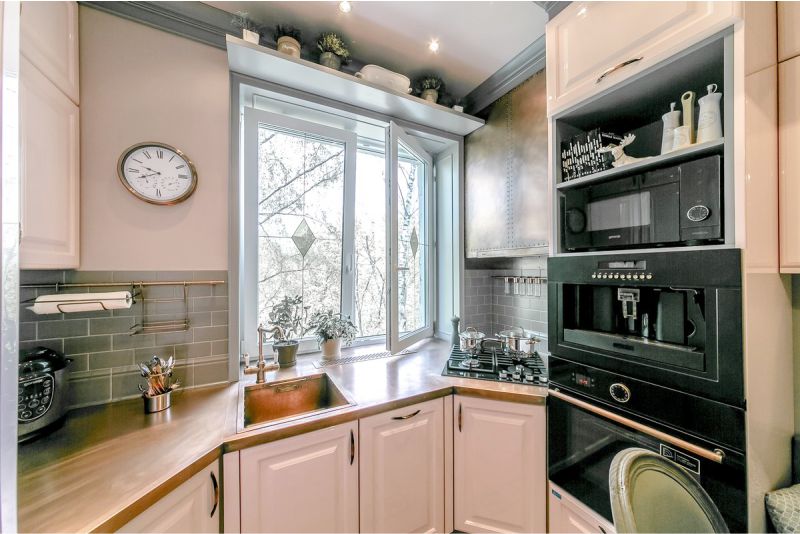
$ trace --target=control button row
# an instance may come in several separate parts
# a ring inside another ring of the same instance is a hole
[[[643,274],[619,273],[599,273],[593,272],[590,278],[597,279],[612,279],[635,280],[653,280],[653,277],[652,273]]]

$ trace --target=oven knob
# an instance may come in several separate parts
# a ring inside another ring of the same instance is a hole
[[[592,273],[591,278],[595,279],[596,277],[597,279],[597,275],[596,273]]]
[[[625,385],[621,383],[613,383],[609,388],[609,392],[612,398],[616,401],[620,403],[626,403],[630,400],[631,394],[630,389]]]
[[[653,277],[654,276],[650,273],[649,272],[646,276],[647,281],[648,280],[651,280]]]
[[[628,279],[632,279],[632,275],[631,274],[627,274],[626,277]]]
[[[620,277],[621,276],[617,273],[615,273],[613,277],[616,279],[619,279]]]

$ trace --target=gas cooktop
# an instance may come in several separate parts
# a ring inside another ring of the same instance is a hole
[[[449,376],[525,384],[546,386],[548,382],[547,367],[538,352],[533,355],[512,353],[508,354],[498,349],[482,350],[473,355],[454,346],[442,373],[443,376]]]

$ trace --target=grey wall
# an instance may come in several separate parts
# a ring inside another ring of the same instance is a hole
[[[23,302],[40,295],[55,293],[53,289],[22,289],[20,296],[20,351],[42,346],[58,350],[74,360],[70,366],[70,406],[75,407],[103,403],[141,395],[136,385],[143,382],[135,364],[150,359],[154,354],[163,358],[174,356],[177,361],[174,378],[184,387],[192,387],[228,381],[228,285],[190,286],[188,290],[189,330],[184,332],[130,335],[129,328],[141,320],[142,300],[129,309],[65,314],[37,315],[26,308],[32,304]],[[20,284],[65,282],[172,281],[215,279],[227,281],[227,271],[21,271]],[[183,302],[147,302],[147,321],[180,319],[185,315]],[[145,299],[183,297],[183,287],[161,286],[145,288]],[[105,288],[96,288],[92,292],[102,292]],[[86,292],[90,289],[77,289],[71,291]]]
[[[526,258],[525,268],[483,269],[469,269],[465,270],[466,288],[466,301],[465,312],[461,325],[462,330],[470,325],[492,337],[501,330],[517,326],[536,332],[543,336],[547,336],[547,285],[541,283],[539,295],[513,294],[513,288],[506,294],[504,280],[492,277],[497,276],[547,276],[546,257]],[[546,339],[536,350],[547,351]]]

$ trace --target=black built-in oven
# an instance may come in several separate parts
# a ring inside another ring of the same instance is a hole
[[[551,256],[548,261],[548,323],[550,352],[556,357],[642,380],[737,407],[744,407],[741,293],[741,255],[739,249],[710,249],[670,253],[647,253],[623,252],[612,255]]]
[[[566,251],[575,251],[706,244],[724,242],[722,203],[721,156],[711,156],[678,165],[625,176],[607,181],[563,189],[561,205],[562,219],[562,245]]]
[[[710,496],[722,514],[731,532],[747,531],[747,508],[744,415],[743,409],[588,366],[551,356],[549,361],[550,393],[548,400],[548,477],[555,484],[580,500],[609,521],[613,521],[611,510],[609,484],[609,469],[614,456],[621,451],[631,447],[648,449],[674,462],[697,480]]]

